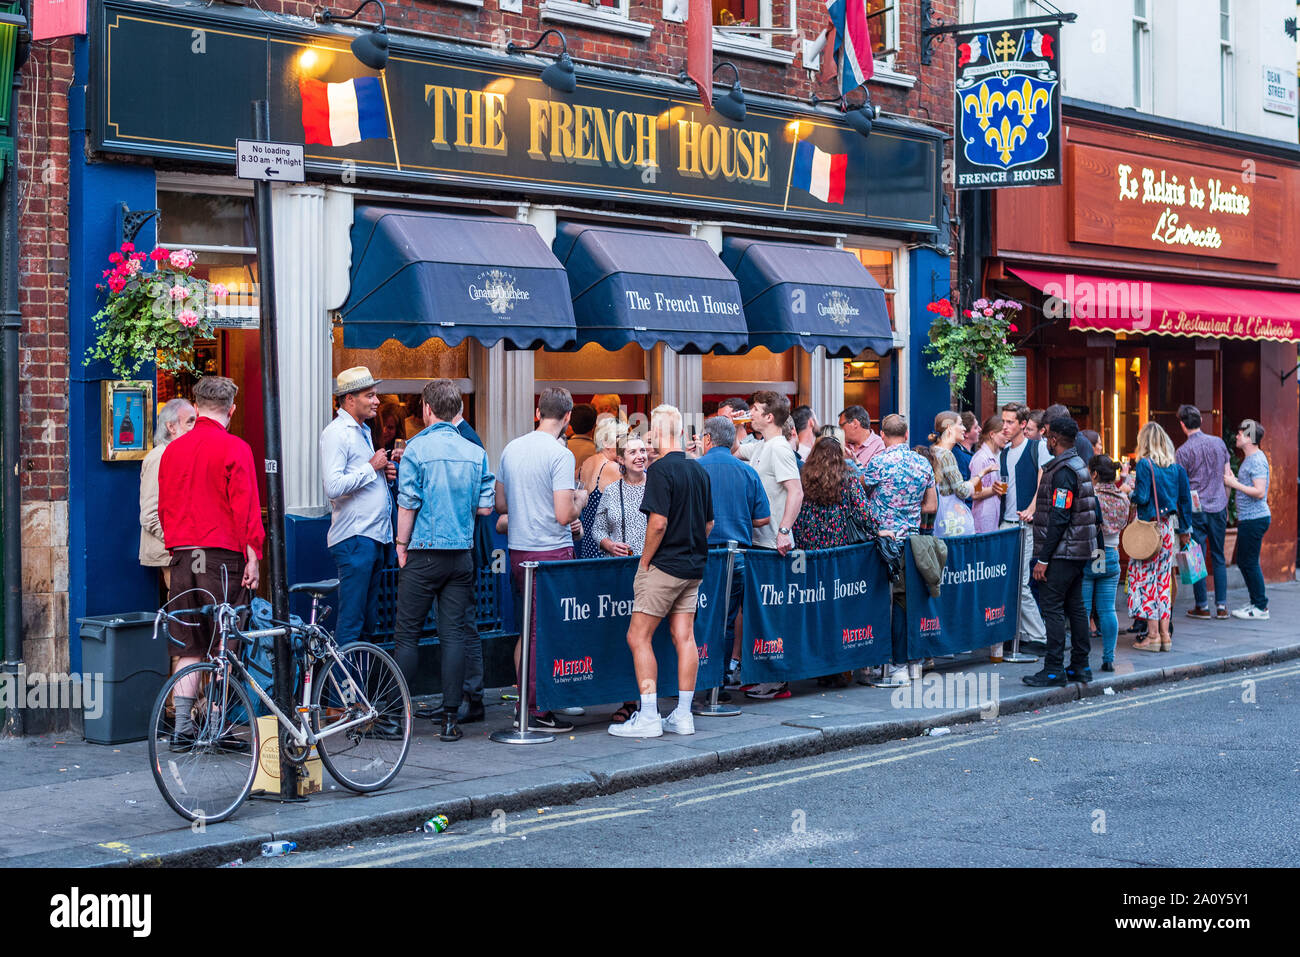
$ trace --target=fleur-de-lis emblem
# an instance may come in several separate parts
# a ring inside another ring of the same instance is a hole
[[[1027,78],[1020,89],[1013,89],[1006,94],[1006,107],[1017,106],[1021,115],[1023,126],[1027,128],[1033,124],[1035,115],[1039,107],[1045,107],[1050,105],[1050,97],[1046,90],[1040,88],[1035,88]]]
[[[963,111],[974,109],[975,113],[979,119],[980,128],[987,131],[990,125],[989,121],[995,107],[1008,105],[1002,93],[997,91],[990,92],[987,84],[981,84],[977,95],[973,92],[966,95],[962,103]]]
[[[988,128],[985,133],[985,143],[997,149],[1003,163],[1008,163],[1012,157],[1012,152],[1017,145],[1026,141],[1027,135],[1025,127],[1020,125],[1012,126],[1008,117],[1003,116],[1000,126]]]

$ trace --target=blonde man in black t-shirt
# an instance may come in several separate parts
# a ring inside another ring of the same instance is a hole
[[[680,734],[694,734],[691,707],[699,665],[693,627],[699,587],[707,560],[707,538],[713,527],[712,493],[708,472],[682,451],[682,418],[679,409],[663,404],[652,411],[649,441],[660,453],[648,470],[641,509],[647,516],[647,534],[634,584],[634,603],[627,638],[632,654],[641,698],[639,710],[627,721],[609,726],[610,734],[627,737],[659,737],[665,729]],[[658,664],[652,646],[653,634],[664,617],[668,617],[678,661],[678,706],[665,720],[660,717],[657,704]]]

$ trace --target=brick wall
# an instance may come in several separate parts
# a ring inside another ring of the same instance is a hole
[[[73,358],[68,355],[67,279],[69,258],[68,211],[68,91],[73,78],[71,38],[33,44],[16,110],[20,201],[20,300],[24,324],[20,336],[20,460],[22,507],[24,654],[30,671],[65,671],[67,666],[68,603],[68,375]]]

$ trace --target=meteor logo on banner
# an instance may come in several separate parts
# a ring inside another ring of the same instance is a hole
[[[637,699],[639,690],[626,637],[633,606],[633,583],[640,558],[622,558],[540,563],[535,574],[537,701],[541,709],[555,709]],[[726,552],[711,552],[700,587],[694,627],[699,665],[696,689],[705,689],[721,685],[723,676],[723,601],[725,597]],[[657,693],[665,698],[677,694],[676,653],[665,618],[655,633],[652,644],[659,664]]]
[[[826,675],[883,663],[891,657],[890,584],[874,544],[790,554],[783,558],[776,551],[747,550],[745,562],[744,636],[741,671],[747,682],[776,682]]]
[[[955,153],[956,188],[1054,185],[1061,182],[1059,25],[957,34],[956,114],[960,144]]]
[[[944,538],[949,553],[937,597],[932,597],[916,566],[910,545],[905,551],[908,658],[914,660],[945,654],[956,654],[1014,639],[1017,625],[1016,613],[1020,587],[1019,528],[979,535]]]

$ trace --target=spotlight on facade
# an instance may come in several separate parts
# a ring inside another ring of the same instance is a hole
[[[577,82],[575,67],[567,51],[567,40],[562,32],[557,29],[551,28],[542,33],[536,42],[527,46],[521,46],[511,42],[507,44],[507,54],[526,52],[536,49],[550,35],[558,36],[561,44],[561,50],[555,62],[542,71],[540,78],[548,87],[562,93],[572,93],[576,90]]]
[[[746,116],[746,107],[744,93],[740,83],[738,70],[734,64],[729,61],[725,61],[715,65],[714,72],[723,67],[730,67],[734,75],[734,81],[730,90],[723,96],[713,101],[713,106],[716,111],[726,118],[738,123],[744,121]]]
[[[327,24],[355,20],[363,9],[372,3],[379,7],[380,23],[372,32],[362,33],[351,41],[351,49],[354,56],[364,65],[376,71],[385,69],[389,53],[389,40],[386,30],[386,9],[380,0],[365,0],[349,15],[339,15],[327,8],[322,8],[316,12],[315,18],[318,22]]]

